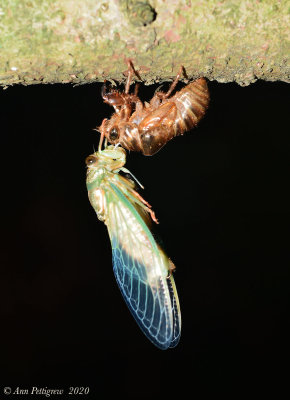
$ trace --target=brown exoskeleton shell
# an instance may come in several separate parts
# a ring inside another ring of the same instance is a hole
[[[129,94],[129,89],[133,73],[139,78],[141,78],[129,59],[128,77],[124,93],[114,90],[107,92],[105,86],[103,86],[102,95],[104,102],[114,106],[115,112],[110,119],[104,119],[102,124],[99,129],[103,138],[105,137],[110,143],[115,144],[120,143],[121,146],[129,150],[136,151],[140,151],[145,155],[153,155],[163,147],[170,139],[194,128],[205,114],[209,101],[209,93],[206,80],[204,78],[200,78],[190,83],[170,97],[177,84],[184,67],[182,67],[169,89],[166,93],[159,91],[155,94],[149,103],[146,102],[143,104],[137,95],[138,86],[135,86],[135,94]]]

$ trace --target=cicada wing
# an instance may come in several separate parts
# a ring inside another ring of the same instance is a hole
[[[169,347],[172,347],[170,348],[176,347],[180,339],[181,331],[181,314],[179,300],[174,280],[172,274],[167,280],[168,287],[170,295],[172,307],[173,325],[173,330],[171,343]]]
[[[111,185],[113,190],[118,197],[118,201],[113,201],[108,204],[109,217],[107,223],[112,244],[113,260],[113,268],[116,279],[122,294],[130,310],[142,331],[158,348],[165,349],[175,346],[178,342],[180,334],[180,315],[178,297],[172,276],[168,278],[168,272],[169,260],[157,244],[147,226],[138,213],[136,209],[115,185]]]
[[[144,265],[138,262],[134,263],[134,259],[129,256],[123,248],[115,247],[113,250],[113,257],[114,271],[117,282],[127,305],[141,329],[150,340],[158,347],[162,349],[166,349],[170,346],[172,339],[173,328],[170,304],[167,303],[168,299],[168,295],[166,292],[166,281],[164,284],[164,278],[160,277],[156,280],[154,285],[148,283],[144,269]]]

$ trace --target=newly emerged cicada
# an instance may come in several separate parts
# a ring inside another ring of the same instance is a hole
[[[167,92],[157,91],[149,103],[147,102],[143,103],[137,95],[138,87],[136,85],[134,94],[129,93],[130,86],[133,74],[134,74],[140,79],[139,73],[135,70],[132,62],[128,59],[128,76],[124,93],[113,89],[107,91],[105,84],[102,89],[102,95],[104,102],[113,106],[115,111],[110,119],[104,119],[99,129],[102,138],[106,138],[110,143],[115,144],[119,143],[126,149],[134,151],[140,151],[145,155],[153,155],[158,151],[171,139],[176,136],[181,135],[195,127],[204,115],[209,103],[209,93],[206,80],[204,78],[200,78],[188,84],[178,92],[171,96],[184,69],[181,67],[175,79]]]
[[[181,326],[181,317],[178,297],[172,273],[174,265],[157,243],[150,230],[150,219],[157,221],[150,205],[136,192],[134,182],[119,174],[119,172],[131,173],[124,166],[126,159],[126,152],[122,147],[109,145],[103,151],[99,145],[99,150],[86,159],[87,169],[87,187],[90,202],[97,214],[98,218],[107,225],[112,247],[113,268],[116,279],[122,294],[129,309],[140,327],[147,337],[160,349],[165,349],[176,346],[180,338]]]

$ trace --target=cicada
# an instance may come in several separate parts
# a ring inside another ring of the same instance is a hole
[[[153,236],[150,226],[152,221],[158,222],[151,207],[136,190],[136,184],[131,179],[119,173],[131,174],[124,166],[126,161],[126,151],[118,146],[108,145],[102,150],[99,145],[99,150],[86,158],[87,170],[87,185],[89,200],[96,213],[98,218],[106,224],[111,242],[112,250],[113,270],[120,290],[129,309],[143,332],[159,349],[165,349],[176,346],[180,338],[181,326],[181,316],[178,296],[172,273],[175,267]]]
[[[172,96],[171,95],[175,88],[181,75],[185,71],[182,66],[167,92],[157,91],[149,103],[147,102],[143,103],[139,98],[137,94],[138,86],[135,86],[135,92],[130,95],[129,91],[133,73],[140,79],[139,73],[135,69],[131,60],[128,60],[128,76],[124,92],[110,89],[108,92],[105,84],[102,89],[102,95],[104,102],[109,104],[114,107],[115,112],[110,119],[104,119],[99,129],[102,137],[106,137],[109,142],[113,144],[119,143],[126,149],[134,151],[140,151],[145,155],[153,155],[163,147],[169,140],[190,130],[196,126],[204,115],[209,103],[209,93],[206,80],[204,78],[200,78],[188,84],[183,88]]]

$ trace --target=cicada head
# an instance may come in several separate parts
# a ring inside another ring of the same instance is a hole
[[[129,150],[136,151],[142,151],[140,137],[137,125],[134,123],[126,121],[120,121],[115,118],[110,118],[112,119],[107,121],[103,125],[103,129],[104,129],[103,133],[109,142],[113,144],[117,144],[119,143],[125,148]]]
[[[112,117],[111,119],[104,119],[102,124],[98,129],[101,134],[112,144],[116,144],[119,143],[120,135],[121,137],[121,132],[119,124],[120,120],[119,115],[115,113]]]
[[[111,145],[102,150],[98,151],[94,153],[86,158],[86,163],[89,169],[97,169],[104,168],[110,171],[114,171],[120,169],[125,165],[126,161],[126,151],[122,148]]]

